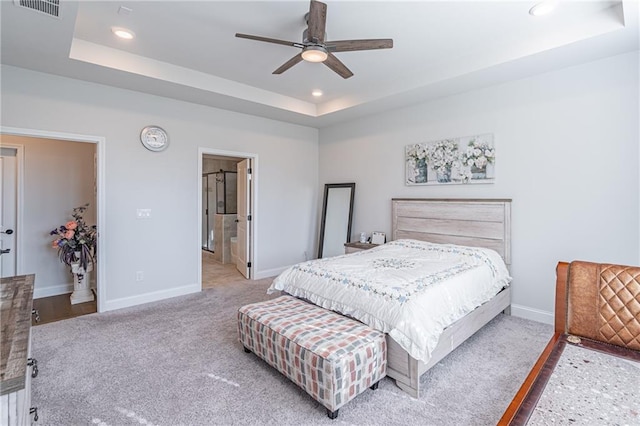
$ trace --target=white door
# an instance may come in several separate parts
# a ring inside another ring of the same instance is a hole
[[[4,147],[1,149],[0,162],[0,175],[2,179],[0,187],[1,198],[0,217],[0,277],[16,276],[16,231],[17,173],[17,149]]]
[[[250,256],[251,238],[251,230],[250,221],[252,220],[251,213],[251,159],[245,159],[237,164],[237,256],[236,267],[245,278],[250,278],[251,262]]]

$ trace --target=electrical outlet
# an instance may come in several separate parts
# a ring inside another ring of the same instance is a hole
[[[143,281],[144,279],[144,275],[143,271],[137,271],[136,274],[136,281]]]

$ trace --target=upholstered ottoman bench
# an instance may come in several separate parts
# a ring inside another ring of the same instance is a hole
[[[282,296],[275,299],[243,306],[238,311],[238,336],[246,352],[253,352],[287,377],[325,407],[330,418],[335,419],[338,415],[338,409],[368,388],[376,389],[379,381],[386,375],[386,343],[384,334],[368,327],[359,322],[290,296]]]

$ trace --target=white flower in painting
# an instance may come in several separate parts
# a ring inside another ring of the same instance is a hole
[[[472,177],[472,173],[470,169],[470,167],[463,167],[463,163],[461,163],[456,171],[456,175],[459,180],[463,182],[468,182]]]
[[[418,178],[422,174],[426,171],[426,164],[427,150],[425,144],[415,144],[406,146],[407,179],[412,182]]]
[[[426,145],[422,144],[413,144],[415,145],[410,145],[406,147],[406,156],[411,160],[416,160],[425,159],[427,155]]]
[[[427,152],[427,161],[431,168],[437,172],[440,171],[450,170],[453,164],[458,158],[458,144],[453,140],[442,140],[428,145]]]
[[[462,159],[463,164],[465,164],[470,167],[475,167],[479,169],[483,169],[489,164],[493,164],[495,160],[495,151],[491,145],[488,142],[475,138],[470,141]]]
[[[485,168],[488,163],[488,158],[483,155],[482,155],[475,160],[476,167],[481,168]]]

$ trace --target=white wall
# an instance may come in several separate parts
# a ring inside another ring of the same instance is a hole
[[[276,272],[284,267],[303,260],[305,251],[311,251],[314,246],[317,223],[318,175],[318,131],[314,129],[134,92],[30,71],[2,65],[2,126],[99,136],[105,138],[105,226],[99,230],[105,262],[105,280],[106,310],[198,290],[197,273],[200,262],[201,231],[198,216],[199,148],[258,154],[258,213],[256,220],[258,249],[254,260],[256,276]],[[146,150],[139,141],[140,129],[149,124],[160,125],[168,131],[171,142],[167,151],[157,153]],[[151,208],[151,218],[144,220],[136,219],[136,208]],[[136,271],[144,271],[144,281],[135,282]]]
[[[34,298],[70,292],[73,288],[73,277],[68,267],[59,261],[57,250],[50,247],[54,238],[49,232],[70,220],[73,208],[89,203],[90,205],[83,218],[88,225],[94,225],[96,221],[94,182],[94,154],[96,150],[96,144],[3,135],[0,139],[2,144],[20,145],[24,146],[24,172],[23,192],[25,208],[22,213],[22,225],[19,231],[22,245],[21,273],[35,273]]]
[[[638,53],[634,52],[513,82],[462,94],[324,129],[320,133],[320,184],[356,181],[353,232],[378,230],[391,232],[391,197],[447,198],[512,198],[512,265],[514,314],[551,322],[554,305],[555,267],[558,261],[582,260],[628,264],[640,264],[639,230],[640,204],[639,152]],[[496,184],[487,185],[421,186],[404,186],[404,148],[406,144],[493,132],[497,149]]]

